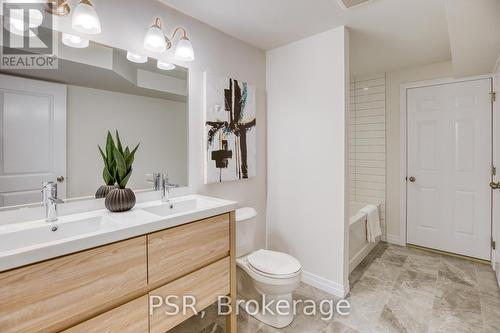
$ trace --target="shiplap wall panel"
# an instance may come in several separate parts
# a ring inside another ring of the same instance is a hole
[[[381,203],[382,230],[385,235],[385,208],[386,186],[386,77],[383,73],[357,78],[350,84],[350,96],[349,135],[350,141],[349,154],[350,200],[369,203]]]

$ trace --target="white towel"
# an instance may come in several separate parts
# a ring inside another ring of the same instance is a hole
[[[376,205],[365,205],[359,212],[366,214],[367,218],[367,238],[368,242],[376,242],[376,238],[382,235],[378,208]]]

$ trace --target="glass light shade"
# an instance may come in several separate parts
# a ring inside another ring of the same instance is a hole
[[[144,55],[137,54],[129,51],[127,51],[127,56],[126,56],[129,61],[136,63],[145,63],[148,61],[148,57]]]
[[[185,38],[181,38],[177,44],[175,51],[175,59],[179,61],[190,62],[190,61],[194,61],[195,57],[194,55],[194,51],[191,43],[190,40],[184,37]]]
[[[74,10],[72,18],[72,28],[79,32],[89,34],[100,34],[102,30],[101,29],[101,24],[98,16],[93,6],[86,2],[81,1]]]
[[[64,45],[75,48],[85,48],[89,46],[89,40],[87,39],[81,38],[80,36],[70,35],[72,34],[63,33],[62,36],[62,41]]]
[[[166,44],[165,35],[158,25],[152,25],[148,30],[144,39],[144,48],[148,51],[157,53],[166,52]]]
[[[159,60],[157,62],[157,68],[163,70],[172,70],[176,68],[176,66],[174,64]]]

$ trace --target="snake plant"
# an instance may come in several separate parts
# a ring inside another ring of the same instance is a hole
[[[138,144],[131,152],[128,146],[124,149],[123,149],[122,145],[118,131],[116,131],[116,145],[114,146],[113,155],[115,163],[116,168],[115,175],[115,180],[120,189],[125,189],[128,182],[132,173],[132,165],[134,161],[134,156],[140,144]]]
[[[103,179],[106,185],[110,186],[115,185],[116,181],[116,163],[114,155],[115,145],[113,138],[110,132],[108,130],[105,153],[100,146],[98,146],[99,150],[104,162]]]

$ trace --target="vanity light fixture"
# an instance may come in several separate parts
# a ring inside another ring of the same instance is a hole
[[[183,36],[179,41],[176,47],[175,52],[175,58],[180,61],[182,61],[189,62],[194,61],[195,57],[194,56],[194,51],[191,43],[189,39],[185,36]]]
[[[174,64],[167,62],[159,60],[157,62],[157,68],[163,70],[172,70],[176,68],[176,66]]]
[[[160,18],[156,18],[152,26],[147,31],[144,41],[144,48],[150,52],[161,53],[169,50],[172,46],[172,41],[179,31],[182,35],[177,43],[174,55],[176,60],[188,62],[190,61],[194,61],[194,51],[186,31],[183,27],[177,27],[170,38],[166,36],[162,29],[162,22]]]
[[[66,0],[49,0],[47,3],[47,8],[46,10],[47,12],[57,16],[64,16],[69,14],[71,10],[69,5]]]
[[[88,0],[80,0],[80,2],[75,9],[72,18],[72,28],[82,33],[91,34],[100,34],[102,30],[101,29],[101,24],[98,16],[92,3]]]
[[[99,34],[102,32],[100,20],[93,5],[90,0],[80,0],[74,11],[72,17],[72,28],[80,33],[91,34]],[[54,15],[61,16],[65,16],[70,14],[71,10],[67,0],[48,0],[46,11]]]
[[[127,55],[126,58],[130,61],[136,63],[141,63],[139,64],[145,63],[148,61],[148,57],[147,56],[131,52],[132,51],[127,51]]]
[[[156,53],[166,52],[167,48],[166,38],[162,30],[162,23],[160,18],[156,18],[155,22],[148,30],[144,39],[144,48],[148,51]]]
[[[75,48],[85,48],[89,46],[89,40],[87,39],[82,38],[79,36],[74,35],[66,33],[62,33],[62,41],[64,45]]]

